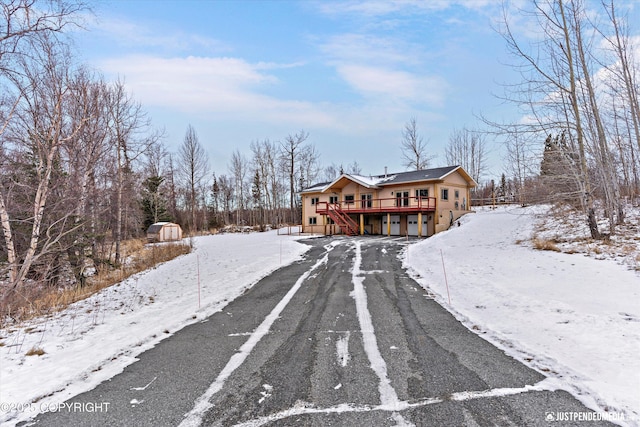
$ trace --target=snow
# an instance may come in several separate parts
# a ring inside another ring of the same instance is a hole
[[[367,304],[367,297],[363,282],[364,282],[364,276],[360,268],[362,260],[360,242],[356,242],[355,251],[355,257],[352,275],[352,280],[354,287],[351,296],[355,299],[356,309],[362,335],[365,352],[370,362],[370,366],[379,378],[379,388],[381,404],[396,404],[399,400],[397,395],[391,384],[387,374],[387,365],[381,354],[378,346],[374,328],[370,313]]]
[[[620,244],[622,256],[602,257],[602,250],[570,254],[532,249],[531,237],[556,237],[553,223],[541,232],[536,223],[546,216],[547,208],[510,208],[465,215],[460,226],[408,246],[404,254],[405,266],[424,288],[426,297],[434,298],[472,330],[505,350],[509,354],[550,377],[541,383],[519,389],[498,389],[479,392],[461,391],[453,396],[457,400],[516,394],[531,390],[566,389],[595,411],[625,414],[624,425],[640,426],[640,296],[640,274],[634,270],[640,257],[628,253],[637,233]],[[196,238],[194,252],[133,277],[59,313],[0,331],[0,424],[10,426],[77,395],[118,374],[140,354],[185,325],[208,318],[273,270],[299,259],[308,247],[295,241],[299,237],[279,236],[275,233],[229,234]],[[378,407],[341,404],[324,409],[301,405],[250,423],[260,425],[295,414],[372,411],[383,407],[394,412],[409,407],[437,404],[442,400],[428,397],[416,402],[399,402],[389,393]],[[353,268],[354,297],[360,304],[363,333],[368,330],[366,296],[360,287],[364,272],[360,270],[360,256],[357,250]],[[382,383],[387,380],[371,328],[369,355]],[[337,363],[348,365],[349,335],[341,330],[341,348],[336,351]],[[43,348],[43,356],[25,356],[31,348]],[[566,242],[574,252],[579,239],[572,235]],[[272,392],[264,385],[264,399]],[[265,332],[269,325],[248,335]]]
[[[355,299],[356,310],[362,336],[364,348],[371,368],[379,378],[378,390],[380,395],[381,406],[399,410],[403,409],[403,402],[400,401],[395,390],[391,384],[387,374],[387,367],[386,362],[382,356],[377,343],[376,335],[370,313],[368,309],[366,291],[364,285],[364,274],[361,268],[362,261],[361,246],[361,242],[356,240],[355,247],[354,263],[352,271],[352,281],[354,288],[350,295]],[[415,426],[406,420],[398,412],[393,412],[392,417],[398,426]]]
[[[378,177],[366,176],[354,174],[350,174],[346,176],[348,176],[365,186],[370,187],[374,187],[378,185],[383,182],[387,181],[396,176],[394,175],[386,178],[382,177]]]
[[[337,361],[340,366],[345,367],[348,365],[350,359],[349,348],[350,331],[344,331],[338,338],[336,342],[336,353]]]
[[[577,253],[571,254],[533,249],[530,240],[539,231],[534,224],[547,214],[548,207],[517,208],[511,207],[467,215],[461,219],[461,225],[409,247],[405,254],[405,265],[426,291],[472,330],[526,364],[559,381],[562,388],[572,393],[587,406],[598,411],[616,412],[624,415],[627,425],[640,425],[640,299],[640,275],[615,259],[597,259]]]
[[[33,320],[23,325],[0,331],[0,338],[4,346],[0,347],[0,425],[14,425],[95,386],[121,372],[128,365],[136,361],[136,356],[188,324],[201,321],[218,311],[261,278],[278,268],[299,259],[308,247],[297,242],[290,236],[278,236],[276,231],[266,233],[228,234],[194,238],[194,252],[132,277],[52,316]],[[30,348],[41,348],[46,352],[41,356],[25,356]]]
[[[211,397],[223,388],[224,384],[231,374],[239,367],[240,367],[256,345],[269,331],[272,325],[277,319],[306,279],[321,265],[328,261],[328,252],[323,257],[315,263],[313,267],[301,275],[284,297],[274,308],[259,326],[252,333],[249,338],[231,358],[205,393],[200,396],[196,401],[194,407],[189,413],[185,415],[185,419],[180,423],[180,427],[195,427],[200,426],[206,412],[213,406],[210,402]]]

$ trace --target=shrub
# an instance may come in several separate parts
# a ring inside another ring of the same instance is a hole
[[[32,347],[26,354],[26,356],[30,356],[34,355],[41,356],[46,353],[45,352],[42,348],[36,347]]]
[[[103,289],[118,283],[131,276],[154,267],[159,264],[168,261],[191,251],[190,245],[183,242],[148,245],[143,245],[141,238],[127,243],[129,257],[128,262],[118,267],[101,268],[99,272],[93,276],[87,278],[85,286],[76,286],[65,288],[51,287],[36,283],[32,283],[17,292],[13,292],[0,306],[0,329],[9,321],[18,322],[41,316],[62,310],[72,303],[85,299]]]
[[[557,245],[555,240],[550,239],[534,238],[533,241],[533,247],[538,250],[546,250],[550,251],[561,252],[560,248]]]

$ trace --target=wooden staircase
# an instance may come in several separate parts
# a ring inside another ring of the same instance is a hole
[[[343,233],[350,236],[354,236],[358,234],[359,225],[348,215],[344,212],[339,204],[328,204],[326,213],[341,229]]]

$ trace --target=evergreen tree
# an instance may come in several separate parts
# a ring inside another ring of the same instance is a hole
[[[260,174],[258,170],[256,170],[254,176],[252,187],[252,195],[254,206],[258,208],[258,213],[259,217],[258,221],[262,231],[263,230],[264,224],[263,208],[262,197],[262,184]]]
[[[540,170],[540,175],[542,182],[546,189],[549,201],[566,201],[574,203],[579,203],[580,198],[579,183],[579,157],[568,141],[566,132],[562,132],[554,137],[550,134],[546,139]]]
[[[144,218],[143,226],[145,230],[151,225],[157,222],[164,221],[171,221],[172,219],[167,209],[167,203],[160,193],[160,188],[165,178],[158,176],[153,176],[146,179],[143,183],[143,193],[141,203],[141,207],[143,212]]]

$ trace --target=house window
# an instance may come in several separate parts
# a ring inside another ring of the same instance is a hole
[[[427,189],[419,189],[415,191],[416,195],[416,198],[423,199],[428,199],[429,195],[429,190]]]
[[[345,195],[344,198],[345,203],[350,204],[354,203],[355,197],[352,193],[351,195]]]
[[[459,190],[455,190],[454,195],[456,200],[460,199],[459,198]]]
[[[319,202],[319,198],[317,197],[313,197],[315,198],[311,198],[311,205],[317,205]]]
[[[309,217],[309,225],[317,225],[317,217]]]
[[[329,198],[329,202],[330,204],[334,204],[338,203],[338,198],[339,200],[338,196],[330,196]]]
[[[403,207],[409,206],[409,194],[408,190],[403,192],[396,192],[396,206],[399,207]]]
[[[361,208],[365,209],[366,208],[371,208],[372,206],[372,195],[370,194],[364,194],[362,195],[361,196]]]
[[[444,200],[448,200],[449,198],[449,190],[445,188],[441,189],[441,199]]]

